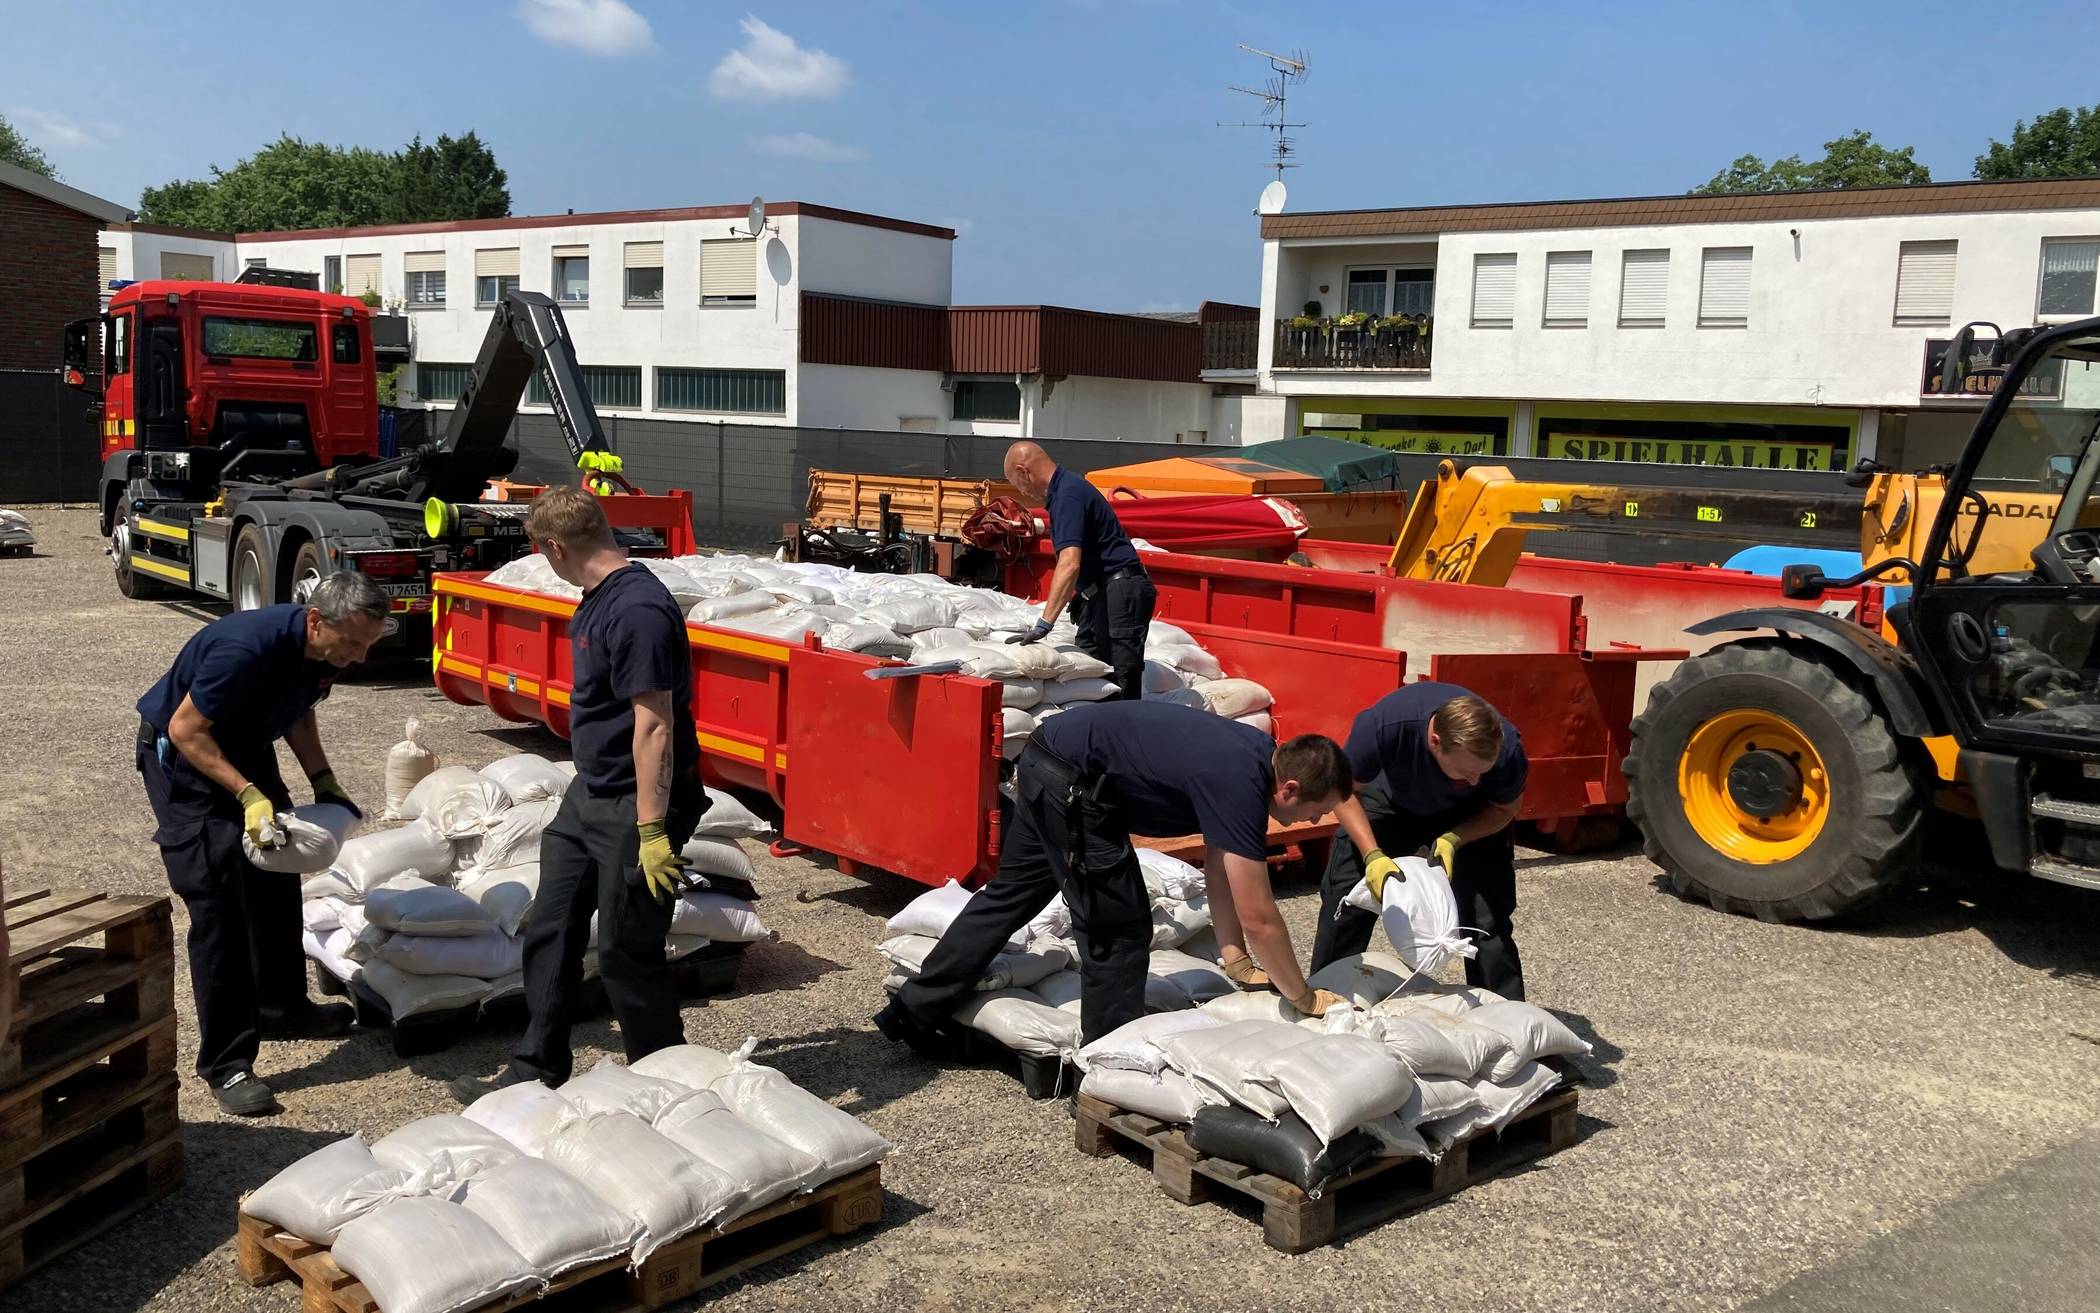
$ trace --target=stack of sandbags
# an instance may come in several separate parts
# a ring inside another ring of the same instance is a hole
[[[1170,623],[1154,619],[1149,626],[1145,651],[1145,697],[1194,707],[1239,720],[1273,735],[1275,731],[1270,711],[1274,699],[1267,688],[1251,680],[1227,677],[1220,663],[1186,631]]]
[[[570,1268],[625,1254],[637,1265],[664,1244],[701,1226],[727,1223],[767,1203],[815,1188],[880,1160],[893,1146],[859,1121],[751,1060],[752,1042],[732,1055],[691,1045],[662,1050],[630,1068],[609,1061],[556,1091],[532,1082],[491,1092],[462,1113],[422,1118],[369,1145],[356,1135],[325,1147],[284,1169],[242,1201],[242,1212],[315,1244],[331,1246],[335,1263],[363,1283],[386,1313],[447,1313],[515,1293],[533,1293]]]

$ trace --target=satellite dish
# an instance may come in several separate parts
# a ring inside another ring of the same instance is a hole
[[[763,233],[767,215],[765,203],[761,197],[753,197],[747,215],[747,223],[750,234],[754,237]]]
[[[1258,203],[1258,213],[1264,215],[1277,214],[1283,211],[1287,197],[1286,188],[1280,179],[1267,184],[1261,192]]]

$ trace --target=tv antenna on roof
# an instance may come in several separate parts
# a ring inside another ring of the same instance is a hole
[[[761,197],[754,197],[748,209],[746,219],[748,231],[740,234],[732,225],[731,232],[733,236],[747,236],[755,238],[767,231],[767,212],[765,203]]]
[[[1291,159],[1297,148],[1286,130],[1308,126],[1302,122],[1291,122],[1287,120],[1286,101],[1288,88],[1305,80],[1310,64],[1305,50],[1282,56],[1240,43],[1239,49],[1268,61],[1272,74],[1259,89],[1230,85],[1227,89],[1262,102],[1258,121],[1234,123],[1219,122],[1218,126],[1262,129],[1276,133],[1270,168],[1274,169],[1280,182],[1284,170],[1299,166]]]

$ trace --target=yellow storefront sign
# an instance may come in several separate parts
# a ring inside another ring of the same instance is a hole
[[[1491,434],[1422,431],[1416,430],[1367,430],[1311,428],[1308,432],[1347,439],[1401,453],[1464,456],[1499,455],[1498,439]]]
[[[1810,470],[1830,470],[1833,447],[1822,444],[1799,444],[1730,440],[1699,440],[1677,441],[1592,434],[1556,434],[1545,442],[1542,454],[1553,458],[1726,467]]]

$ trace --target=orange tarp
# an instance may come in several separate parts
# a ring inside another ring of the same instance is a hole
[[[1326,490],[1321,477],[1238,457],[1215,456],[1171,458],[1091,471],[1086,476],[1090,483],[1107,493],[1122,487],[1144,495],[1182,494],[1249,495],[1257,496],[1320,493]]]

